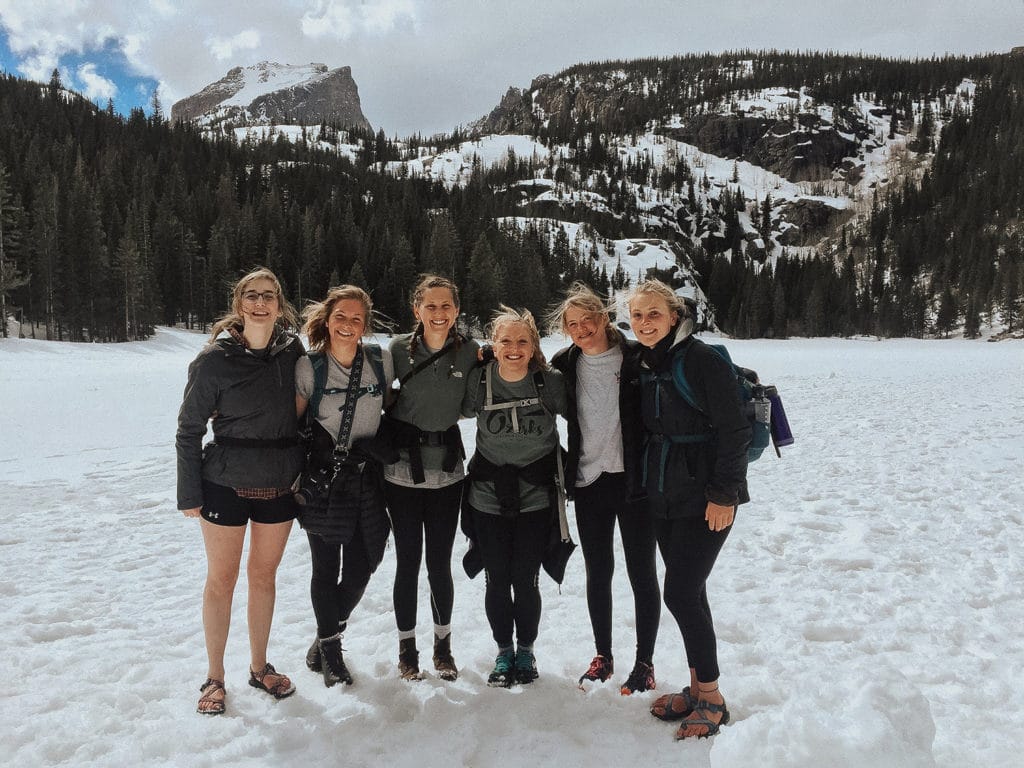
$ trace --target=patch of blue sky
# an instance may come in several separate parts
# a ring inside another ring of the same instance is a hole
[[[140,76],[132,72],[118,40],[109,38],[102,47],[87,49],[81,52],[67,51],[61,54],[57,63],[64,86],[83,94],[105,109],[109,100],[113,101],[115,111],[127,115],[133,108],[140,107],[149,115],[153,93],[159,82],[152,77]],[[22,58],[11,51],[6,32],[0,29],[0,69],[10,74],[24,76],[19,68]]]

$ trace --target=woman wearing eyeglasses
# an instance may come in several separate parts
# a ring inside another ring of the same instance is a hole
[[[176,440],[178,508],[189,518],[199,518],[207,556],[207,574],[203,597],[203,620],[209,668],[196,711],[213,716],[225,712],[224,653],[229,630],[232,602],[247,527],[251,531],[247,567],[250,656],[249,685],[279,699],[291,695],[296,687],[267,661],[267,648],[275,602],[277,571],[297,509],[290,489],[301,468],[303,456],[298,442],[294,377],[295,364],[305,353],[300,341],[289,329],[297,325],[296,313],[283,297],[279,281],[271,271],[262,268],[245,275],[233,288],[231,310],[213,326],[211,340],[189,367],[187,384],[179,414]],[[211,419],[214,439],[203,447],[202,441]]]

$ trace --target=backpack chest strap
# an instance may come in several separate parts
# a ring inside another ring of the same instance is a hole
[[[519,425],[517,412],[519,407],[525,407],[540,404],[544,406],[539,396],[528,398],[497,403],[493,403],[492,377],[485,370],[484,374],[485,384],[485,401],[483,407],[484,411],[506,410],[507,409],[511,410],[511,418],[513,431],[519,432]]]

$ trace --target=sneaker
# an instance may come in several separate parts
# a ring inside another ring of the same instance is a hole
[[[536,680],[539,676],[536,668],[535,659],[533,652],[529,650],[519,649],[515,657],[515,680],[521,684],[529,684]]]
[[[499,653],[495,661],[495,665],[488,677],[488,685],[492,687],[503,687],[508,688],[514,683],[516,678],[514,668],[516,661],[516,655],[511,651]]]
[[[654,673],[653,665],[638,660],[626,681],[622,684],[619,694],[628,696],[633,693],[656,689],[656,683]]]
[[[605,682],[613,673],[613,660],[602,655],[598,654],[593,658],[588,669],[579,679],[579,684],[582,688],[583,683],[588,681],[593,682]]]
[[[400,641],[399,661],[398,666],[400,678],[407,681],[421,681],[423,678],[418,665],[418,652],[414,639],[410,639]]]
[[[453,658],[450,647],[451,634],[442,639],[435,638],[433,657],[434,666],[440,679],[447,681],[453,681],[457,679],[458,675],[458,671]]]

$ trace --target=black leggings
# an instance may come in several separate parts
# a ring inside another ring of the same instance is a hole
[[[664,601],[677,623],[682,635],[689,667],[695,669],[698,682],[711,683],[719,678],[716,638],[706,590],[706,583],[719,553],[733,526],[717,532],[709,530],[707,521],[701,516],[666,520],[660,519],[656,521],[657,540],[665,565]]]
[[[485,607],[494,640],[501,649],[513,645],[513,631],[520,645],[532,646],[537,637],[542,607],[538,581],[539,572],[548,542],[552,523],[552,513],[550,507],[539,511],[523,512],[514,517],[509,517],[472,511],[486,577]]]
[[[636,635],[636,660],[651,664],[659,627],[661,598],[657,572],[654,522],[645,505],[627,503],[625,473],[603,473],[590,485],[575,490],[576,519],[586,568],[588,607],[594,634],[596,653],[612,659],[612,582],[615,565],[613,542],[615,523],[618,519],[627,573],[634,596]]]
[[[415,488],[386,483],[385,494],[392,525],[397,560],[393,596],[397,628],[401,632],[414,630],[416,625],[418,580],[425,542],[427,574],[430,591],[430,601],[434,624],[443,626],[450,624],[454,598],[454,591],[451,567],[451,556],[458,522],[463,482],[440,488]]]
[[[362,537],[361,527],[357,526],[351,542],[343,546],[326,542],[322,537],[307,532],[312,559],[311,598],[317,625],[318,637],[323,638],[333,636],[347,620],[364,593],[372,572]]]

